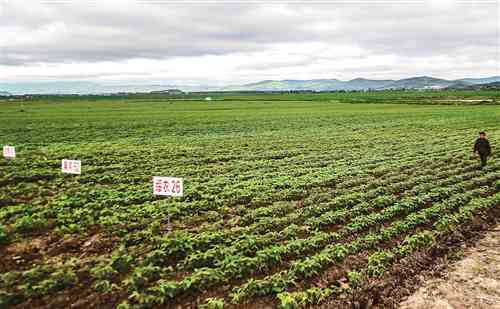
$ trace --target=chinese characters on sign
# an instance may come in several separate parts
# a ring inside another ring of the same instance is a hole
[[[66,159],[62,160],[62,171],[63,173],[76,174],[81,174],[81,161],[77,160],[64,160]]]
[[[183,196],[183,178],[167,177],[157,177],[156,175],[153,179],[153,191],[154,195],[173,196]]]
[[[16,154],[15,151],[15,147],[11,146],[3,146],[3,156],[6,158],[15,158]]]

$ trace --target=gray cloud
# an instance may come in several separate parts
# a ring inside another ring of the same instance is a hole
[[[221,56],[239,54],[248,55],[250,61],[237,64],[235,68],[247,70],[265,70],[274,66],[281,68],[299,67],[332,61],[337,65],[341,59],[360,60],[381,57],[397,57],[405,61],[422,60],[442,57],[459,60],[468,68],[474,62],[478,71],[493,58],[498,62],[499,30],[498,1],[488,1],[464,4],[457,3],[449,6],[432,6],[429,1],[413,2],[399,5],[394,1],[383,4],[350,4],[340,1],[327,4],[323,2],[309,3],[243,3],[203,4],[162,1],[122,1],[118,2],[78,1],[53,2],[0,0],[0,32],[5,35],[0,40],[0,65],[14,67],[27,67],[44,63],[88,63],[122,61],[139,58],[166,60],[182,57],[196,58],[208,55]],[[320,44],[327,52],[300,50],[299,55],[293,55],[296,46],[308,45]],[[357,50],[355,54],[329,54],[328,50],[334,51],[345,46]],[[267,52],[276,56],[271,59],[263,58],[256,62],[252,55]],[[391,63],[375,63],[365,67],[390,67]],[[355,73],[364,69],[345,65]],[[309,71],[317,71],[313,66]]]

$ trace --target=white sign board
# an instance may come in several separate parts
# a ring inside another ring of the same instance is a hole
[[[15,158],[16,154],[15,151],[15,147],[11,146],[3,146],[3,156],[6,158]]]
[[[153,179],[153,191],[154,195],[172,196],[176,197],[183,196],[183,179],[174,177],[162,177],[154,176]]]
[[[61,167],[63,173],[76,174],[81,174],[81,161],[77,160],[68,160],[64,159],[63,158]]]

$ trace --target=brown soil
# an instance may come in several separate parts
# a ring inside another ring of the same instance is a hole
[[[476,308],[500,308],[499,303],[495,303],[499,295],[500,265],[498,261],[500,253],[499,245],[500,241],[500,207],[495,207],[482,218],[477,218],[465,225],[454,234],[442,239],[432,248],[428,251],[418,252],[397,262],[383,277],[369,280],[364,286],[353,293],[337,295],[316,308],[375,309],[389,308],[412,309],[431,309],[446,308],[453,309]],[[448,302],[448,306],[439,306],[441,300],[445,300],[448,295],[453,298],[460,294],[459,299],[469,302],[462,304]],[[437,294],[439,283],[448,284],[447,293]],[[471,288],[482,290],[480,294]],[[429,285],[434,282],[440,282],[436,285]],[[424,292],[416,291],[421,287]],[[476,297],[481,297],[482,304]],[[491,281],[494,277],[496,282]],[[437,302],[438,306],[433,307]]]
[[[487,232],[484,238],[480,240],[476,246],[464,249],[464,258],[452,264],[447,270],[441,278],[432,278],[424,282],[423,286],[400,305],[400,309],[430,309],[475,308],[479,309],[484,308],[500,308],[500,225],[492,230]]]
[[[74,257],[81,259],[91,256],[101,255],[111,252],[116,246],[118,239],[116,236],[109,236],[102,233],[97,233],[92,236],[70,236],[63,238],[52,233],[31,237],[27,237],[14,243],[0,247],[0,273],[17,270],[24,270],[29,268],[34,264],[38,264],[43,262],[43,260],[50,260],[55,258],[65,260]]]

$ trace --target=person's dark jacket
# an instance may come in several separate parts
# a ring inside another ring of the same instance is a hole
[[[474,148],[474,152],[480,152],[478,153],[484,155],[489,156],[491,153],[491,148],[488,140],[484,138],[478,138],[475,143]]]

